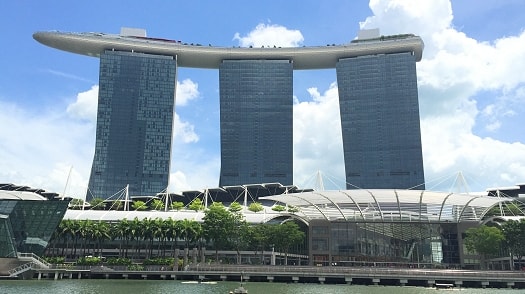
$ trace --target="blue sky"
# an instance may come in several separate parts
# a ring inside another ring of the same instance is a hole
[[[509,186],[525,182],[525,13],[525,1],[430,0],[426,1],[379,0],[363,1],[237,1],[4,1],[0,3],[3,52],[0,58],[0,182],[38,187],[76,197],[85,195],[94,150],[99,59],[69,53],[46,47],[31,38],[35,31],[57,30],[62,31],[119,33],[121,27],[145,28],[149,36],[220,46],[276,45],[285,46],[310,46],[347,43],[355,38],[360,28],[379,28],[382,34],[414,33],[421,36],[425,43],[424,59],[417,64],[425,174],[428,190],[481,192],[490,187]],[[179,68],[175,131],[170,186],[171,192],[217,186],[220,167],[218,95],[218,72],[213,70]],[[299,71],[294,73],[294,183],[303,188],[315,186],[315,174],[321,171],[326,189],[344,189],[344,176],[335,70]],[[466,179],[466,184],[461,184],[459,173]]]

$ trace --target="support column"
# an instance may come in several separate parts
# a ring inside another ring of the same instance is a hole
[[[204,247],[202,247],[201,250],[200,262],[203,264],[207,263],[206,262],[205,257],[206,248]]]
[[[192,255],[192,262],[193,264],[197,264],[197,260],[198,252],[197,248],[193,248]]]

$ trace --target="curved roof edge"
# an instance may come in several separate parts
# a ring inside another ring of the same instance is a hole
[[[61,50],[94,57],[99,57],[103,51],[108,50],[129,51],[152,54],[176,56],[179,67],[208,68],[218,68],[223,60],[233,59],[240,60],[260,59],[279,60],[290,60],[293,64],[293,68],[298,70],[334,68],[339,59],[370,55],[412,52],[416,61],[421,61],[424,44],[420,36],[410,35],[394,36],[348,43],[343,45],[299,47],[269,47],[259,48],[221,47],[192,45],[164,39],[140,37],[132,37],[99,33],[75,33],[51,31],[52,32],[37,32],[33,34],[33,38],[44,45]]]
[[[99,210],[74,210],[68,209],[64,215],[64,219],[73,220],[83,220],[104,221],[111,222],[120,221],[124,219],[131,220],[135,218],[140,220],[145,219],[165,219],[182,220],[186,219],[195,221],[202,222],[205,214],[202,210],[197,212],[190,210],[168,211],[135,211],[137,210],[125,211]],[[248,223],[265,223],[281,217],[292,217],[290,214],[275,212],[268,208],[263,212],[255,213],[247,210],[243,211],[243,216]]]
[[[371,221],[395,221],[452,223],[468,221],[481,221],[486,212],[493,206],[499,203],[513,200],[512,198],[481,196],[424,190],[380,189],[357,189],[353,190],[333,190],[286,194],[262,197],[261,200],[271,200],[295,207],[308,219],[322,219],[330,221],[338,220]]]

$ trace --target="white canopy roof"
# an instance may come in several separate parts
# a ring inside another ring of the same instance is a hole
[[[512,198],[503,198],[484,196],[420,190],[402,190],[380,189],[366,190],[361,189],[357,190],[325,191],[319,191],[270,196],[261,199],[274,200],[290,206],[296,206],[299,210],[298,215],[308,220],[317,219],[352,221],[385,221],[446,222],[479,221],[490,208],[499,202],[512,201]]]
[[[18,191],[4,190],[0,190],[0,200],[40,200],[44,201],[48,199],[36,193],[27,191]]]

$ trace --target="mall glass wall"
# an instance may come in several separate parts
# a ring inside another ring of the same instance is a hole
[[[47,201],[17,200],[0,200],[0,257],[16,257],[18,253],[33,253],[39,255],[43,254],[52,236],[64,215],[68,205],[68,201],[53,200]]]
[[[310,237],[311,247],[310,258],[314,264],[328,265],[355,266],[377,264],[398,265],[402,264],[416,266],[456,265],[460,264],[457,225],[453,224],[414,222],[346,222],[311,221],[310,226]]]

